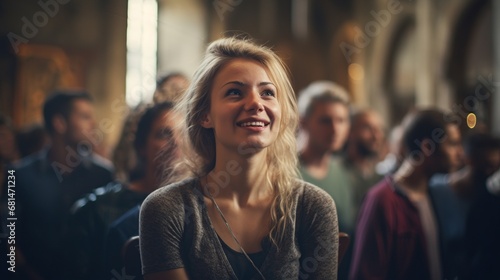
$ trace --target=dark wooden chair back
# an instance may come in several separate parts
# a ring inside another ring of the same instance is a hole
[[[340,263],[342,260],[349,246],[350,242],[350,237],[347,233],[341,232],[339,234],[339,247],[338,262]]]
[[[139,236],[134,236],[129,239],[124,245],[122,251],[122,255],[125,267],[125,271],[128,276],[135,277],[131,279],[143,279],[139,246]]]

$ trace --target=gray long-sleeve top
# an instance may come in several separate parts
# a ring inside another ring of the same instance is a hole
[[[143,274],[185,267],[190,279],[237,279],[225,254],[217,234],[210,222],[198,179],[189,179],[159,189],[148,196],[141,208],[140,221],[140,244]],[[294,189],[291,211],[292,223],[286,227],[285,235],[279,249],[272,245],[262,265],[259,269],[267,279],[337,279],[338,245],[338,224],[336,208],[333,199],[322,189],[297,179],[290,187]]]

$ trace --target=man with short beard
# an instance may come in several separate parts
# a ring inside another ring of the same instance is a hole
[[[351,128],[347,144],[347,149],[346,158],[344,162],[347,172],[352,193],[353,193],[354,207],[355,212],[354,217],[356,217],[363,198],[365,194],[371,186],[375,185],[384,176],[376,171],[376,166],[385,155],[387,148],[385,134],[385,126],[379,114],[374,111],[369,109],[365,109],[355,113],[351,119]]]

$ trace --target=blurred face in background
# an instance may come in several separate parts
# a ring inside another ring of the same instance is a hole
[[[349,110],[345,105],[339,102],[318,102],[314,104],[310,114],[304,118],[302,125],[308,136],[308,146],[314,149],[318,149],[322,151],[336,152],[342,149],[348,137],[350,127]]]
[[[461,135],[458,125],[451,124],[446,126],[446,136],[442,142],[439,147],[439,152],[435,153],[436,155],[434,163],[439,173],[446,173],[455,171],[463,167],[464,163],[464,155],[463,148],[461,142]]]
[[[385,149],[385,139],[384,126],[382,120],[376,113],[372,112],[366,112],[359,116],[353,121],[352,126],[351,133],[348,141],[355,145],[357,150],[362,156],[371,157],[375,157],[380,155]]]
[[[177,142],[174,130],[175,125],[180,122],[179,116],[170,110],[166,110],[158,116],[154,121],[150,131],[149,132],[145,148],[144,149],[144,155],[146,162],[146,168],[158,168],[162,169],[170,166],[173,162],[179,158],[179,151],[177,148]]]
[[[72,109],[66,121],[66,129],[65,134],[66,140],[69,145],[75,146],[79,149],[89,144],[93,145],[97,144],[100,139],[94,138],[98,135],[95,135],[96,121],[95,121],[93,105],[89,101],[81,99],[78,99],[72,102]],[[86,147],[92,149],[92,145],[91,147]]]

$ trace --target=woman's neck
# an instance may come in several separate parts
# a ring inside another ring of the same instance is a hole
[[[217,154],[216,165],[214,169],[202,180],[214,197],[233,200],[241,206],[244,206],[260,200],[268,198],[272,193],[272,188],[267,179],[267,171],[266,150],[247,156]]]

